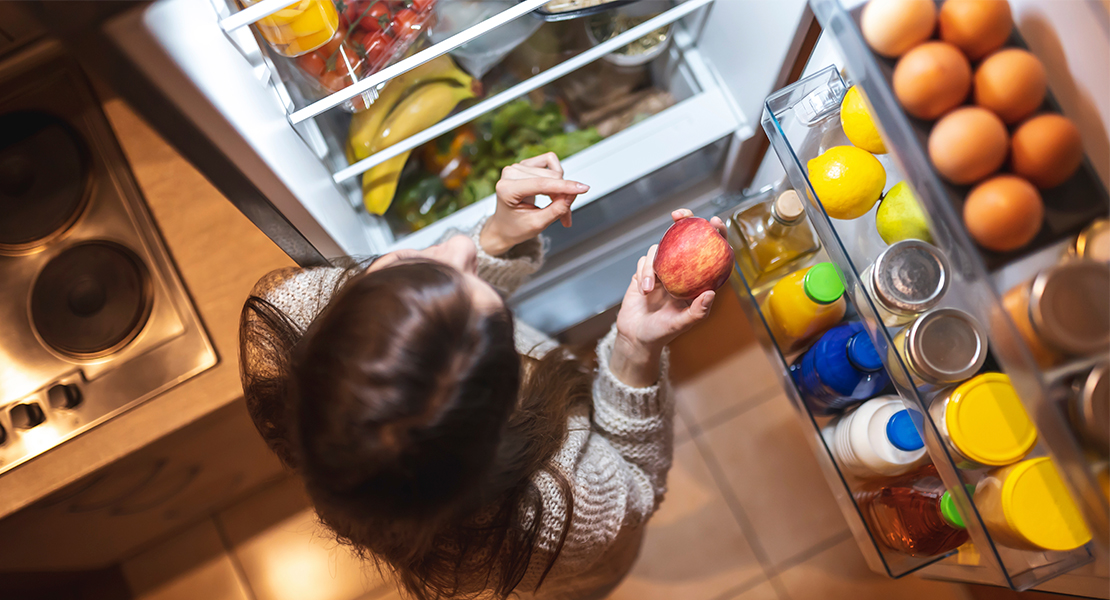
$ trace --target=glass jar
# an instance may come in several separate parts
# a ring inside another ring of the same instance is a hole
[[[1006,374],[989,372],[977,376],[938,395],[929,406],[929,413],[959,466],[963,468],[973,468],[1008,465],[1021,459],[1032,450],[1037,440],[1037,431]]]
[[[1014,548],[1042,551],[1065,551],[1084,546],[1091,538],[1091,534],[1051,459],[1047,457],[1039,457],[990,471],[977,487],[974,496],[975,504],[988,530],[995,541]]]
[[[1089,372],[1073,380],[1068,405],[1069,420],[1088,447],[1104,456],[1110,455],[1110,364],[1102,364],[1094,368]]]
[[[1110,262],[1110,219],[1100,218],[1090,223],[1073,241],[1069,248],[1070,257],[1092,260],[1100,262]]]
[[[911,321],[918,315],[936,306],[948,290],[950,266],[947,257],[936,247],[920,240],[908,239],[892,244],[878,256],[873,264],[867,267],[861,277],[868,294],[872,299],[882,321],[886,326],[897,326]]]
[[[281,55],[295,57],[315,50],[330,42],[339,27],[339,20],[333,0],[298,0],[279,11],[261,19],[251,26]],[[244,8],[256,3],[260,0],[241,0]]]
[[[1039,366],[1048,367],[1063,362],[1067,355],[1089,355],[1110,349],[1110,264],[1087,260],[1073,260],[1043,271],[1031,281],[1011,288],[1003,297],[1003,304]]]
[[[763,202],[738,210],[729,220],[730,237],[735,240],[737,263],[754,295],[778,275],[785,272],[817,251],[821,247],[817,237],[807,221],[802,200],[794,189],[788,189],[779,194],[773,201]]]
[[[943,308],[930,311],[920,316],[911,324],[902,329],[894,338],[894,349],[898,352],[910,373],[925,383],[936,385],[946,385],[966,380],[977,372],[985,362],[988,350],[988,343],[985,330],[979,322],[966,312],[951,308]]]

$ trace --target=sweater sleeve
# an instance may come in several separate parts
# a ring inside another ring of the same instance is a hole
[[[539,236],[517,245],[501,256],[492,256],[481,247],[480,236],[489,216],[482,218],[468,233],[454,229],[450,230],[441,238],[441,242],[455,235],[466,235],[472,239],[476,246],[478,263],[477,273],[480,278],[488,282],[504,296],[508,297],[532,274],[542,266],[545,252],[545,244],[543,238]]]

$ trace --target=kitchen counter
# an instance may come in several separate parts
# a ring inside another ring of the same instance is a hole
[[[242,397],[238,373],[237,330],[240,307],[254,283],[269,270],[293,265],[293,261],[266,237],[196,170],[143,121],[120,99],[109,99],[103,106],[173,259],[217,353],[217,365],[178,386],[2,475],[0,501],[0,518],[13,513],[52,492],[159,439]]]

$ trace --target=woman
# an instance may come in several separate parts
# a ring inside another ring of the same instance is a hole
[[[673,404],[666,381],[666,344],[708,314],[714,294],[707,291],[691,303],[674,300],[657,285],[652,268],[654,247],[639,261],[613,329],[597,346],[597,371],[533,328],[515,321],[502,300],[542,264],[543,246],[537,235],[556,220],[571,226],[571,202],[589,187],[565,179],[556,156],[549,153],[506,168],[497,186],[496,212],[469,232],[420,251],[401,250],[349,268],[282,269],[262,278],[244,308],[241,320],[241,365],[246,399],[257,428],[273,450],[302,476],[321,521],[344,543],[393,572],[401,586],[416,598],[496,597],[601,598],[631,569],[648,519],[661,502],[672,454]],[[536,193],[553,199],[543,210],[534,205]],[[675,211],[674,220],[690,216],[689,211]]]

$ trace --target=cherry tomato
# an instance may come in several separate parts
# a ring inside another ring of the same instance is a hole
[[[348,26],[354,23],[365,8],[365,1],[361,0],[347,0],[345,9],[342,14],[345,22]]]
[[[392,39],[385,32],[379,31],[369,31],[364,34],[360,41],[366,52],[366,59],[370,66],[375,70],[381,67],[386,60],[392,55]]]
[[[336,92],[350,85],[350,80],[347,73],[338,70],[324,72],[320,77],[319,81],[322,86],[332,92]]]
[[[319,77],[325,70],[325,57],[321,57],[319,51],[302,55],[296,59],[298,64],[302,70],[315,77]]]
[[[391,24],[393,32],[397,39],[405,42],[410,41],[419,35],[422,28],[422,19],[416,12],[410,9],[403,9],[394,14]]]
[[[321,54],[325,60],[335,54],[341,46],[346,32],[346,28],[340,27],[332,38],[323,46],[316,51]]]
[[[364,17],[359,26],[368,31],[384,29],[389,25],[390,11],[383,0],[378,0],[370,9]]]
[[[436,0],[412,0],[412,8],[416,10],[419,13],[424,14],[433,9],[436,3]]]

